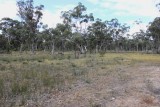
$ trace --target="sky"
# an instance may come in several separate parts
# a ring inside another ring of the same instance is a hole
[[[160,12],[159,12],[157,7],[156,6],[157,3],[160,2],[159,0],[78,0],[34,0],[34,5],[36,6],[42,4],[44,5],[43,16],[42,21],[44,24],[48,24],[49,27],[55,27],[57,23],[61,23],[62,21],[62,19],[60,17],[61,11],[66,11],[72,9],[79,4],[77,3],[80,2],[87,7],[87,13],[93,13],[95,19],[98,18],[102,19],[103,21],[107,20],[111,20],[112,18],[116,18],[120,21],[119,22],[128,24],[131,28],[130,32],[131,34],[139,30],[139,29],[143,29],[145,30],[149,22],[153,21],[155,17],[159,17],[160,16]],[[13,19],[18,19],[17,12],[16,0],[0,0],[0,19],[4,17],[9,17]],[[134,22],[137,20],[141,20],[143,22],[139,25],[136,25]]]

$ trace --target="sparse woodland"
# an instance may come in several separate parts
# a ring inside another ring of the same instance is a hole
[[[58,23],[55,28],[49,28],[41,22],[41,18],[43,17],[43,13],[44,5],[36,6],[33,5],[33,0],[27,0],[25,1],[21,0],[17,1],[17,2],[18,11],[18,15],[21,21],[8,18],[3,18],[0,22],[0,29],[2,33],[0,35],[0,49],[1,53],[5,53],[5,52],[9,53],[13,51],[19,51],[21,52],[26,51],[30,51],[34,54],[37,51],[47,51],[53,54],[56,52],[62,53],[68,51],[79,51],[80,54],[90,53],[94,53],[110,51],[140,51],[149,52],[160,53],[159,21],[160,21],[159,17],[155,18],[155,20],[148,25],[147,31],[140,30],[140,32],[136,32],[130,36],[128,33],[130,27],[125,24],[119,22],[117,18],[110,20],[102,20],[99,18],[94,20],[94,15],[91,13],[87,14],[87,8],[81,2],[75,7],[71,10],[66,11],[62,11],[60,16],[63,20],[63,23]],[[53,18],[48,20],[54,20]],[[139,24],[138,20],[136,23]]]
[[[160,107],[160,54],[160,17],[155,18],[153,22],[150,22],[146,31],[142,30],[131,35],[129,35],[129,31],[130,27],[128,25],[120,23],[116,18],[108,20],[95,19],[92,13],[87,14],[87,8],[82,3],[78,3],[78,5],[72,9],[67,11],[62,11],[60,16],[63,20],[63,23],[58,23],[55,28],[50,28],[42,23],[41,20],[43,16],[43,9],[46,7],[42,5],[34,6],[34,0],[18,0],[17,3],[19,20],[12,19],[7,17],[0,20],[0,98],[0,107]],[[159,8],[159,4],[156,4],[157,8]],[[139,25],[141,22],[136,21]]]

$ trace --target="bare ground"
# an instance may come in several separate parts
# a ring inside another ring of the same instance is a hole
[[[133,66],[128,67],[128,66],[123,67],[121,66],[117,67],[115,71],[112,73],[108,75],[103,74],[103,75],[96,76],[92,78],[91,83],[87,83],[82,81],[77,81],[77,83],[73,85],[71,89],[68,90],[63,92],[55,91],[48,95],[42,96],[41,101],[37,106],[44,107],[160,107],[160,68],[159,64],[154,64],[145,63],[141,64],[137,64]],[[33,107],[33,106],[32,102],[28,102],[28,107]]]

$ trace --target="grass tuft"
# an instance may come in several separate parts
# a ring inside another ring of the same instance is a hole
[[[120,74],[123,71],[115,69],[118,67],[127,66],[132,66],[139,63],[143,62],[148,63],[146,62],[153,63],[160,63],[160,59],[159,55],[152,54],[148,54],[130,53],[109,53],[91,54],[86,57],[82,57],[79,59],[74,59],[74,55],[70,53],[65,53],[67,54],[57,56],[53,56],[48,54],[40,53],[35,55],[23,54],[14,53],[16,54],[4,54],[0,56],[0,101],[4,101],[2,100],[5,99],[4,106],[10,104],[15,104],[20,100],[14,98],[21,98],[21,106],[25,105],[25,101],[29,99],[34,99],[33,96],[38,99],[40,96],[49,92],[57,91],[64,91],[68,87],[72,87],[78,80],[83,81],[88,84],[92,84],[94,79],[98,76],[102,76],[115,75],[115,72],[118,79],[122,81],[119,82],[124,82],[128,80],[128,76]],[[97,107],[100,105],[95,105],[93,106]],[[144,101],[147,102],[149,101]]]

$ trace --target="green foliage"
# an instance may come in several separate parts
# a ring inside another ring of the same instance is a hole
[[[73,63],[71,63],[71,66],[75,68],[76,66],[77,68],[77,65]]]
[[[16,81],[12,83],[11,88],[13,95],[19,95],[20,94],[21,95],[27,93],[29,86],[28,82],[24,80],[25,81],[17,81],[19,82]]]
[[[67,58],[69,61],[71,59],[71,55],[68,55]]]
[[[0,71],[5,71],[6,70],[6,66],[0,64]]]
[[[72,71],[72,75],[75,76],[83,76],[87,74],[87,71],[84,69],[77,68],[73,68]]]
[[[100,56],[100,57],[104,57],[106,53],[105,51],[101,51],[99,52]]]
[[[54,86],[55,82],[55,78],[51,76],[50,77],[50,73],[49,75],[46,71],[45,73],[41,75],[43,85],[47,87]]]
[[[156,51],[156,53],[160,53],[160,35],[159,37],[160,30],[159,26],[160,22],[160,18],[158,17],[156,18],[155,18],[153,22],[151,24],[148,29],[149,33],[148,31],[148,36],[152,37],[152,38],[154,42],[154,51]]]
[[[0,98],[2,98],[3,97],[5,93],[4,92],[5,87],[4,86],[4,82],[1,78],[0,80]]]
[[[135,32],[132,36],[127,33],[130,27],[125,24],[119,22],[116,18],[109,20],[102,21],[100,18],[94,19],[93,13],[87,14],[87,7],[81,3],[80,3],[72,9],[68,11],[61,11],[61,17],[63,20],[62,24],[58,23],[55,28],[48,28],[48,25],[44,25],[40,22],[43,15],[43,11],[44,5],[34,6],[34,0],[18,0],[17,3],[18,11],[18,15],[22,20],[20,21],[9,18],[3,18],[0,22],[0,30],[3,32],[0,35],[0,53],[11,53],[11,51],[20,51],[22,54],[22,51],[27,51],[31,50],[32,54],[35,54],[35,51],[49,51],[52,55],[58,51],[80,51],[81,54],[86,54],[88,50],[92,53],[95,51],[100,52],[104,50],[107,51],[114,51],[118,52],[125,51],[155,51],[158,53],[160,49],[159,44],[159,29],[158,25],[159,21],[159,17],[155,19],[148,28],[147,32],[140,30],[140,32]],[[92,21],[92,25],[88,26],[87,27],[87,23],[91,23]],[[40,28],[44,28],[41,32]],[[58,58],[61,60],[64,58]],[[124,36],[127,34],[128,37]]]

